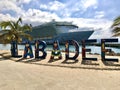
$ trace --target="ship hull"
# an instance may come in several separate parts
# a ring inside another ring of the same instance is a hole
[[[87,40],[91,35],[94,31],[78,31],[80,32],[76,32],[62,33],[57,35],[50,39],[43,39],[41,40],[45,41],[50,44],[54,42],[56,40],[57,40],[61,43],[65,43],[65,41],[70,40],[75,40],[80,43],[81,43],[82,40]]]

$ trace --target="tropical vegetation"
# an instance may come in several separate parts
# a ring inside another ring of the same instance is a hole
[[[112,28],[113,36],[120,36],[120,16],[118,16],[114,21],[111,27]]]
[[[16,21],[4,21],[0,22],[1,31],[0,32],[0,42],[2,42],[4,44],[10,44],[10,43],[14,44],[14,46],[16,46],[15,54],[16,53],[17,55],[18,51],[17,48],[18,50],[17,43],[20,43],[21,42],[23,38],[27,38],[28,40],[32,40],[32,38],[30,34],[26,33],[27,32],[31,31],[32,29],[31,25],[25,24],[23,26],[22,22],[22,18],[20,18]],[[11,55],[14,56],[16,55]],[[13,46],[13,45],[10,45],[12,46]],[[10,47],[12,48],[14,47],[12,47]],[[10,49],[12,50],[14,49]]]

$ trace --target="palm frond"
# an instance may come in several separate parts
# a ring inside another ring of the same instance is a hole
[[[114,27],[112,31],[113,33],[117,33],[120,32],[120,27]]]
[[[2,21],[0,24],[1,29],[2,27],[2,31],[0,31],[0,42],[2,40],[3,43],[9,43],[13,41],[15,41],[20,42],[22,39],[24,37],[30,40],[32,40],[32,37],[28,34],[24,33],[27,31],[31,31],[32,30],[31,26],[27,24],[22,26],[20,23],[22,23],[22,19],[20,17],[16,22],[12,21]]]
[[[0,31],[0,35],[6,33],[7,33],[11,30],[7,29],[4,29]]]
[[[20,23],[22,23],[22,18],[21,17],[16,21],[18,22],[14,22],[14,25],[16,29],[17,31],[19,27],[20,29]]]
[[[22,18],[21,17],[17,20],[16,24],[18,25],[20,21],[21,24],[22,22]]]
[[[4,21],[0,23],[0,27],[3,29],[10,28],[11,29],[15,29],[15,28],[11,21]]]
[[[117,33],[113,34],[113,37],[117,37],[120,36],[120,33]]]
[[[6,44],[11,42],[12,38],[12,35],[9,31],[8,33],[4,33],[0,35],[0,41],[2,41],[2,43]]]
[[[14,22],[12,22],[13,25],[15,29],[14,29],[15,31],[18,27],[18,25]]]
[[[120,16],[118,16],[114,21],[114,22],[111,27],[113,27],[119,25],[120,25]]]
[[[111,27],[112,29],[113,36],[116,36],[114,37],[119,36],[120,36],[120,16],[116,18],[113,23]]]

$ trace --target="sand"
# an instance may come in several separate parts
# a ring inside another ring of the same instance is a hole
[[[21,60],[21,58],[15,58],[7,57],[10,55],[9,51],[2,50],[0,53],[0,90],[119,90],[120,88],[120,63],[111,63],[111,64],[107,66],[102,63],[100,59],[100,55],[89,55],[92,57],[97,57],[98,59],[98,61],[88,62],[88,64],[82,64],[81,55],[79,55],[77,63],[70,60],[66,63],[61,63],[65,61],[64,54],[63,52],[62,56],[63,54],[63,59],[61,60],[57,60],[53,62],[48,62],[50,57],[50,52],[47,52],[48,54],[46,59],[42,60],[35,60],[34,58],[30,59]],[[21,50],[20,54],[23,53]]]

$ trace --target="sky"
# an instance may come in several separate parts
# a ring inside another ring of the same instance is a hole
[[[112,25],[113,21],[116,17],[120,16],[120,0],[0,0],[0,21],[12,20],[16,20],[20,17],[22,17],[23,21],[23,23],[32,24],[32,26],[36,26],[46,22],[49,22],[53,20],[53,19],[57,21],[64,21],[73,22],[73,23],[81,28],[84,27],[93,28],[95,31],[90,38],[93,39],[110,38],[112,35],[110,26]]]

